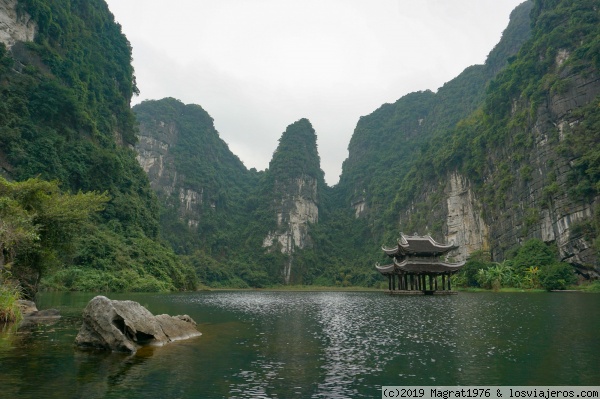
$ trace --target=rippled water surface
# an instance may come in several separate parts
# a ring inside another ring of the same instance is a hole
[[[145,348],[132,356],[117,354],[79,351],[72,346],[81,322],[81,312],[93,294],[45,294],[38,299],[38,308],[59,308],[64,316],[55,324],[34,326],[16,332],[6,329],[0,336],[0,397],[17,398],[362,398],[381,397],[381,385],[600,385],[600,295],[573,293],[482,293],[440,297],[390,297],[379,292],[257,292],[223,291],[160,295],[156,294],[111,295],[111,299],[131,299],[139,302],[155,314],[190,314],[198,323],[201,337],[156,348]]]

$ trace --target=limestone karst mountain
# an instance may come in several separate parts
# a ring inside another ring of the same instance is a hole
[[[339,185],[331,188],[321,183],[318,154],[291,141],[291,131],[312,130],[308,121],[301,120],[288,127],[270,164],[249,196],[261,204],[245,205],[254,223],[260,219],[261,249],[285,256],[274,261],[284,264],[282,272],[267,266],[265,272],[286,282],[295,281],[349,284],[371,282],[372,275],[366,270],[379,245],[397,237],[399,231],[429,233],[443,241],[453,241],[461,247],[453,257],[464,259],[475,251],[489,251],[494,260],[503,260],[529,238],[538,238],[557,248],[560,259],[571,262],[582,275],[595,276],[598,268],[595,247],[597,183],[592,155],[583,149],[583,143],[593,143],[597,69],[593,51],[597,30],[590,21],[598,19],[592,4],[560,2],[550,5],[528,0],[514,10],[509,24],[497,46],[491,51],[485,64],[472,66],[434,93],[429,91],[412,93],[361,118],[352,137]],[[255,242],[246,249],[249,258],[259,259],[259,243]],[[311,272],[302,271],[294,278],[294,263],[318,269]],[[558,35],[565,29],[570,30],[579,41]],[[577,143],[576,148],[566,148],[569,142]],[[552,15],[564,15],[564,20],[556,20]]]
[[[339,184],[328,188],[323,179],[314,129],[306,118],[292,123],[285,129],[267,171],[248,170],[220,137],[209,114],[198,105],[185,105],[172,97],[128,107],[136,89],[129,44],[103,0],[68,1],[0,0],[0,173],[12,180],[24,180],[31,177],[60,181],[62,190],[107,192],[111,199],[69,251],[52,262],[54,274],[46,283],[58,289],[168,290],[192,288],[196,278],[212,286],[261,286],[280,283],[377,285],[380,279],[372,265],[379,260],[381,244],[393,242],[401,232],[427,234],[442,242],[454,241],[461,249],[451,256],[461,260],[478,251],[487,251],[494,262],[510,258],[523,242],[538,238],[555,250],[556,259],[571,263],[582,277],[598,277],[600,166],[600,78],[600,29],[597,0],[526,1],[513,11],[508,27],[484,65],[473,65],[437,90],[411,93],[360,118],[349,145]]]

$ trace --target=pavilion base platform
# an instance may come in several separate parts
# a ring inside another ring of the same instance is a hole
[[[430,291],[430,290],[423,291],[413,290],[387,290],[386,293],[390,295],[413,295],[417,296],[428,295],[433,295],[437,296],[442,295],[457,295],[458,293],[457,291],[439,290]]]

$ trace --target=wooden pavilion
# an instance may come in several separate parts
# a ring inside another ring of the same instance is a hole
[[[393,263],[381,266],[377,263],[376,268],[382,274],[389,278],[389,294],[430,295],[440,295],[457,294],[451,290],[451,276],[457,272],[466,262],[449,263],[441,259],[441,256],[458,247],[453,244],[439,244],[430,235],[420,236],[416,235],[410,236],[402,234],[395,248],[382,248],[386,255],[393,259]]]

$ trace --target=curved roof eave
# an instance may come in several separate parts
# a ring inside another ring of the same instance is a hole
[[[393,263],[391,264],[381,266],[378,264],[376,264],[376,267],[379,272],[383,274],[388,274],[393,272],[395,268],[395,266]]]
[[[452,242],[448,244],[443,244],[439,243],[433,239],[430,235],[420,236],[416,235],[410,236],[401,233],[401,237],[398,241],[398,246],[402,248],[405,251],[415,251],[415,248],[411,248],[411,242],[413,247],[419,246],[422,247],[424,252],[438,252],[442,253],[454,249],[459,248]]]
[[[450,263],[438,261],[434,262],[406,259],[399,263],[395,258],[394,260],[394,265],[404,272],[430,272],[434,273],[455,272],[459,270],[467,262],[463,261],[456,263]]]

